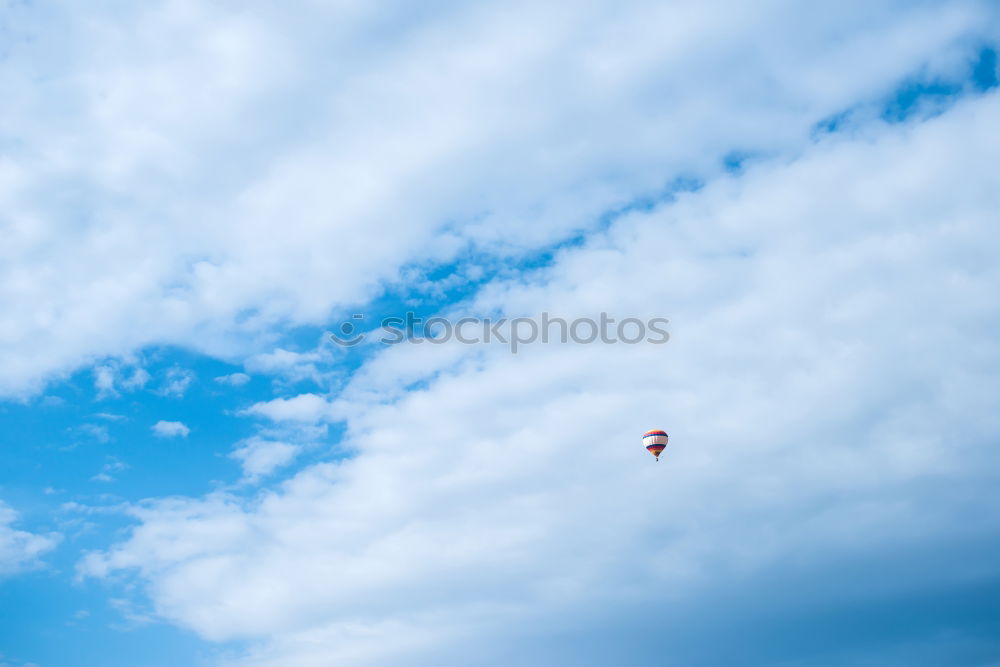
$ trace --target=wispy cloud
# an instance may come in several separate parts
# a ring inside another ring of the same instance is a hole
[[[156,392],[161,395],[179,398],[183,396],[189,387],[197,377],[192,371],[178,367],[172,367],[166,371],[165,375]]]
[[[247,374],[239,372],[229,374],[215,377],[214,379],[216,383],[238,387],[242,386],[250,381],[251,377]]]
[[[60,536],[55,533],[43,535],[16,529],[13,526],[18,517],[17,513],[7,505],[0,501],[0,577],[8,576],[22,570],[38,566],[40,556],[53,548],[58,543]]]
[[[111,482],[115,479],[114,474],[128,469],[130,467],[123,462],[113,457],[109,457],[108,461],[103,465],[101,471],[91,478],[92,481],[105,482]]]
[[[250,481],[255,481],[290,463],[300,451],[300,446],[286,442],[262,439],[258,437],[254,437],[243,442],[229,455],[240,462],[245,478]]]
[[[307,393],[287,398],[277,398],[269,401],[256,403],[241,412],[240,415],[263,417],[276,422],[288,421],[313,423],[321,421],[331,416],[331,406],[327,400],[317,394]]]
[[[130,392],[143,388],[150,379],[150,375],[144,368],[138,367],[128,368],[117,362],[94,367],[94,384],[98,400],[119,396],[121,391]]]
[[[180,421],[172,421],[160,420],[153,425],[152,430],[156,436],[165,438],[174,437],[187,437],[190,432],[189,427]]]

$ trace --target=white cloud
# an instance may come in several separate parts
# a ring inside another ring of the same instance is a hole
[[[38,22],[5,62],[2,84],[12,100],[0,113],[0,123],[11,147],[0,170],[7,234],[1,251],[7,277],[0,288],[7,318],[0,332],[0,394],[22,395],[101,356],[118,356],[150,344],[180,345],[231,358],[272,348],[274,327],[327,321],[333,311],[370,298],[411,263],[446,261],[466,249],[504,259],[594,228],[604,213],[638,197],[654,196],[680,174],[716,175],[724,155],[734,149],[768,154],[798,151],[814,122],[850,106],[880,98],[913,72],[950,73],[991,26],[988,5],[972,2],[933,3],[845,2],[824,9],[778,0],[766,3],[694,2],[594,2],[578,8],[552,2],[446,6],[437,12],[407,12],[408,21],[384,21],[384,13],[345,2],[287,13],[265,3],[235,8],[171,2],[105,10],[92,6],[77,20]],[[115,390],[101,374],[99,391]]]
[[[157,394],[178,398],[182,397],[196,377],[192,371],[178,367],[172,367],[166,371],[165,376],[160,386],[157,390]]]
[[[109,442],[111,438],[108,427],[105,425],[89,424],[83,424],[78,428],[79,432],[83,433],[90,437],[91,437],[100,442],[105,443]]]
[[[243,442],[229,455],[240,462],[243,469],[244,477],[253,482],[271,473],[278,468],[286,465],[291,462],[300,451],[300,446],[286,442],[262,439],[258,437],[253,437]]]
[[[996,535],[996,413],[992,401],[998,390],[995,298],[1000,288],[995,212],[1000,206],[1000,136],[991,131],[1000,108],[996,93],[963,102],[939,118],[911,126],[861,128],[850,140],[834,137],[814,145],[795,161],[763,163],[739,178],[725,178],[652,211],[624,215],[580,245],[565,249],[534,279],[495,282],[479,296],[473,310],[573,315],[668,316],[673,337],[667,346],[528,346],[516,357],[499,348],[396,346],[363,368],[334,404],[313,393],[255,404],[247,414],[305,422],[344,418],[353,458],[314,465],[250,502],[220,493],[201,499],[168,498],[133,510],[140,523],[128,540],[83,562],[82,571],[98,576],[133,568],[145,583],[160,615],[211,640],[256,639],[237,665],[460,664],[469,645],[492,646],[497,633],[551,626],[586,635],[587,608],[614,614],[658,604],[689,606],[772,567],[820,573],[842,560]],[[651,427],[667,427],[673,442],[659,464],[640,447],[639,435]],[[940,577],[996,576],[995,564],[983,553],[973,562],[949,562]],[[424,373],[425,389],[401,393],[398,385]]]
[[[17,519],[17,513],[0,500],[0,577],[7,576],[20,571],[37,566],[39,556],[53,548],[59,540],[59,534],[41,535],[15,529],[11,526]]]
[[[112,422],[120,422],[125,421],[128,419],[123,415],[118,414],[101,412],[96,414],[93,416]]]
[[[96,367],[94,371],[95,379],[94,385],[99,397],[104,397],[116,394],[114,387],[115,379],[114,372],[109,366]]]
[[[137,366],[129,369],[124,362],[112,361],[94,368],[93,372],[95,379],[94,383],[98,400],[121,395],[119,390],[129,392],[142,389],[151,377],[146,370]]]
[[[278,398],[268,401],[256,403],[240,413],[246,416],[252,416],[263,417],[276,422],[288,421],[312,423],[328,419],[331,415],[331,407],[327,400],[316,394],[308,393],[288,398]]]
[[[267,353],[257,354],[248,358],[244,364],[247,370],[253,373],[276,375],[289,382],[296,382],[304,380],[311,380],[321,384],[329,373],[323,373],[318,369],[317,364],[329,364],[331,360],[331,355],[328,348],[320,347],[314,351],[301,353],[279,348]]]
[[[191,430],[183,422],[177,421],[171,421],[159,420],[152,428],[153,433],[159,437],[187,437]]]
[[[249,375],[239,372],[229,374],[215,377],[214,380],[218,383],[237,387],[245,385],[251,379]]]
[[[122,379],[121,383],[124,388],[128,390],[133,390],[143,388],[150,378],[149,372],[142,368],[137,368],[133,370],[132,376]]]
[[[107,483],[115,480],[113,473],[120,472],[129,468],[127,464],[113,457],[109,457],[107,462],[103,465],[100,472],[91,477],[92,481],[104,482]]]

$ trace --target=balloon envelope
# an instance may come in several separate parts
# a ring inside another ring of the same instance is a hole
[[[657,460],[668,442],[668,435],[665,431],[659,430],[651,430],[644,434],[642,439],[645,447]]]

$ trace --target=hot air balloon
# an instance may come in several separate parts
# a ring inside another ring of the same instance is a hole
[[[645,447],[657,460],[664,449],[668,441],[668,435],[665,431],[659,430],[652,430],[645,433],[642,438]]]

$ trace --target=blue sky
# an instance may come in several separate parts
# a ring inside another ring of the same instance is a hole
[[[996,664],[1000,659],[1000,514],[997,505],[1000,368],[998,290],[1000,12],[991,2],[845,2],[819,9],[781,0],[750,3],[433,3],[418,10],[399,2],[292,6],[174,1],[53,8],[24,1],[0,4],[0,403],[0,667],[436,665]],[[333,345],[326,334],[360,313],[365,331],[409,310],[422,316],[669,318],[667,345],[529,344],[513,355],[505,345]],[[659,464],[641,448],[640,434],[657,427],[672,435]]]

